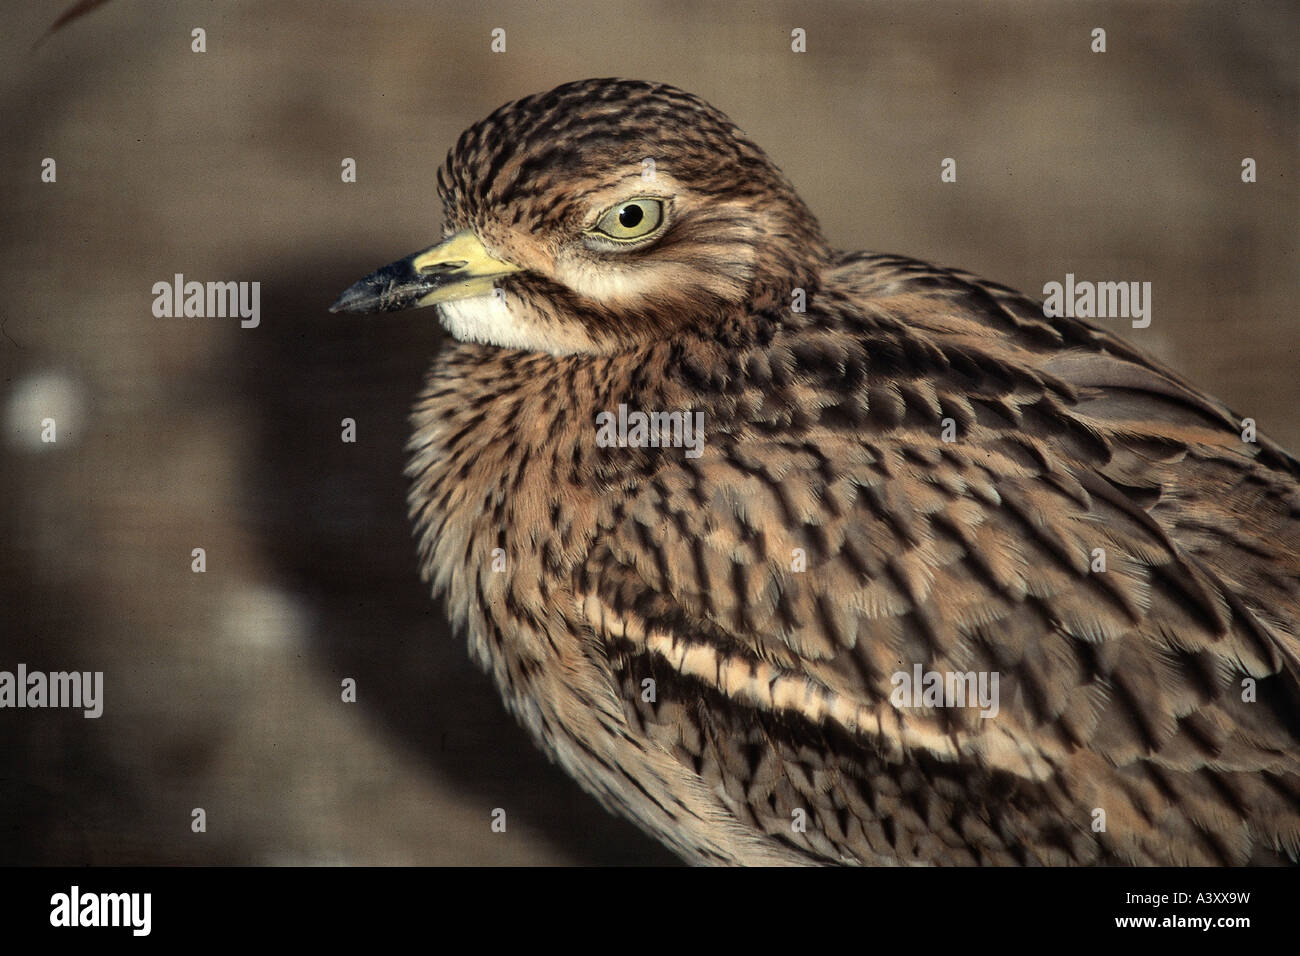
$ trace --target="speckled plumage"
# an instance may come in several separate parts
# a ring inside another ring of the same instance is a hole
[[[832,253],[817,223],[779,171],[725,117],[690,94],[643,82],[587,80],[505,106],[463,134],[437,178],[451,234],[470,229],[494,258],[519,268],[497,281],[496,307],[478,341],[448,341],[413,412],[410,503],[423,571],[511,710],[581,785],[694,863],[1221,864],[1293,859],[1300,845],[1300,463],[1264,438],[1244,442],[1240,417],[1108,332],[1058,317],[1010,289],[958,272],[888,255]],[[620,406],[704,412],[705,444],[698,459],[677,449],[597,446],[595,416]],[[925,670],[1000,674],[1000,711],[891,704],[891,674]],[[582,237],[599,211],[628,196],[653,195],[668,203],[668,227],[653,242],[602,250]],[[487,305],[440,306],[471,339]],[[492,344],[503,321],[525,349]],[[793,289],[804,290],[806,311],[791,309]],[[1243,679],[1254,678],[1254,701],[1243,700]]]

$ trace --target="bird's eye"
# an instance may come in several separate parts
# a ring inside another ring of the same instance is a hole
[[[663,220],[663,202],[657,199],[643,198],[629,200],[619,203],[601,215],[592,232],[604,238],[622,242],[628,242],[641,239],[654,233],[660,226]]]

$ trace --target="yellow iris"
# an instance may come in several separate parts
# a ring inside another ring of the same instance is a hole
[[[601,215],[593,231],[602,237],[621,242],[627,242],[642,239],[654,233],[663,222],[663,201],[651,198],[638,198],[620,202]]]

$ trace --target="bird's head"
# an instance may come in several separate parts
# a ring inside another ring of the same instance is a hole
[[[610,353],[688,331],[706,335],[743,320],[753,310],[780,307],[798,286],[810,293],[829,254],[817,222],[778,168],[721,113],[693,95],[662,84],[610,79],[578,81],[507,104],[462,134],[437,176],[445,212],[444,241],[376,272],[343,292],[332,311],[375,312],[437,305],[445,327],[459,340],[559,354]]]

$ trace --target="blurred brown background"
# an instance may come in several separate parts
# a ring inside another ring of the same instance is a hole
[[[596,805],[532,749],[424,593],[404,514],[404,417],[441,336],[431,311],[362,319],[327,314],[329,302],[359,276],[438,237],[434,171],[460,131],[506,100],[580,77],[614,75],[664,80],[698,93],[731,115],[788,172],[838,247],[896,251],[970,269],[1033,293],[1065,276],[1153,282],[1151,328],[1112,326],[1300,451],[1296,245],[1300,22],[1291,3],[590,3],[108,3],[31,48],[68,2],[11,4],[1,39],[0,341],[0,668],[105,670],[105,715],[0,709],[0,863],[664,863],[671,857]],[[261,327],[243,331],[236,319],[155,319],[151,286],[180,272],[190,279],[262,282]],[[939,184],[942,158],[957,158],[958,183]],[[40,444],[39,421],[57,419],[58,444]],[[341,418],[357,419],[358,443],[339,442]],[[339,701],[343,677],[358,679],[358,703]],[[1090,30],[1106,28],[1108,53],[1090,53]],[[339,182],[342,158],[357,159],[358,183]],[[57,159],[57,184],[40,182],[42,158]],[[208,833],[190,833],[193,807],[207,810]],[[507,53],[489,52],[491,29],[507,30]],[[207,549],[207,573],[191,573],[191,548]],[[1258,184],[1240,182],[1245,156],[1258,161]],[[807,30],[807,54],[790,52],[792,28]],[[494,807],[508,810],[507,833],[489,831]],[[207,53],[190,52],[192,28],[207,30]]]

